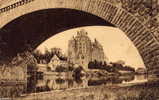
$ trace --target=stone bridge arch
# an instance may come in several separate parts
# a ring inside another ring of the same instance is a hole
[[[155,34],[156,32],[155,27],[153,31],[151,27],[148,27],[147,22],[148,24],[149,20],[141,20],[135,15],[133,11],[132,12],[127,9],[123,9],[122,6],[122,0],[72,0],[20,0],[11,4],[7,3],[6,2],[4,8],[2,4],[0,11],[0,19],[4,19],[0,21],[0,28],[2,28],[7,24],[18,17],[28,13],[33,12],[44,9],[55,8],[60,8],[73,9],[90,13],[91,14],[98,16],[111,23],[123,31],[130,39],[134,44],[138,50],[146,66],[149,70],[153,70],[153,69],[157,70],[157,67],[159,70],[159,48],[158,39]],[[139,13],[143,13],[145,12],[141,12]]]

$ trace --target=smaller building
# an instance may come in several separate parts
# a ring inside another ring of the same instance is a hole
[[[48,71],[47,68],[48,70],[47,66],[48,68],[47,64],[37,64],[38,70],[38,72],[47,72]]]
[[[144,68],[138,68],[136,71],[137,74],[146,74],[147,72],[148,71]]]
[[[47,64],[47,61],[44,59],[42,59],[38,62],[41,64]]]
[[[58,55],[54,55],[48,64],[48,66],[52,69],[50,70],[55,71],[57,67],[61,67],[59,66],[63,67],[67,67],[68,65],[67,61],[62,60],[58,57],[56,56]]]

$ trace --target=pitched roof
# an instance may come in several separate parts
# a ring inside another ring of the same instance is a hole
[[[51,60],[52,61],[57,60],[61,60],[56,56],[58,55],[54,55]]]

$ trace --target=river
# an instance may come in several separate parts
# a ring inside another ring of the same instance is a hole
[[[4,92],[0,92],[1,98],[13,98],[21,100],[34,100],[35,96],[36,98],[40,97],[41,98],[35,100],[43,100],[47,99],[52,100],[74,100],[75,98],[79,100],[105,100],[101,98],[107,98],[106,100],[143,100],[155,100],[149,98],[157,98],[159,99],[157,94],[159,93],[159,84],[158,77],[150,75],[127,75],[121,76],[117,78],[110,77],[108,78],[87,78],[85,77],[80,79],[68,78],[64,78],[52,76],[53,77],[49,76],[46,75],[41,78],[37,79],[36,77],[32,77],[28,78],[27,84],[22,84],[10,86],[1,86],[0,89]],[[51,95],[54,95],[54,99],[51,99]],[[85,99],[80,99],[80,98],[84,98]],[[95,99],[90,99],[90,98],[94,98]],[[73,94],[75,95],[70,95]]]

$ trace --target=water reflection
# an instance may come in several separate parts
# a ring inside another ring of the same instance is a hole
[[[69,78],[65,77],[45,76],[42,78],[38,78],[34,76],[28,78],[27,83],[27,84],[15,84],[10,85],[0,86],[0,97],[18,97],[24,94],[38,93],[42,92],[46,92],[58,90],[62,90],[77,89],[87,88],[91,87],[102,86],[107,86],[109,87],[119,85],[131,85],[133,82],[133,86],[135,84],[146,82],[144,83],[149,83],[148,78],[147,76],[143,75],[129,75],[125,76],[121,76],[117,78],[116,77],[98,78],[87,78],[79,79]],[[152,87],[156,85],[151,86]]]
[[[99,78],[86,78],[80,79],[68,78],[52,77],[48,76],[44,76],[44,78],[42,79],[37,79],[37,80],[30,77],[29,79],[28,77],[27,93],[44,92],[48,91],[61,90],[71,89],[78,88],[87,88],[93,86],[107,85],[107,86],[111,85],[110,86],[121,84],[138,83],[143,82],[147,82],[148,80],[146,76],[144,75],[128,75],[126,76],[121,76],[117,78],[115,77],[110,77],[101,79]]]
[[[9,97],[12,98],[17,97],[24,93],[26,86],[27,85],[21,84],[14,84],[10,85],[7,85],[3,86],[5,85],[0,85],[0,98],[5,98]]]
[[[144,83],[148,82],[148,76],[146,75],[135,75],[133,79],[134,80],[125,81],[124,79],[122,83],[124,84],[128,84],[132,83],[136,84],[137,83]]]

